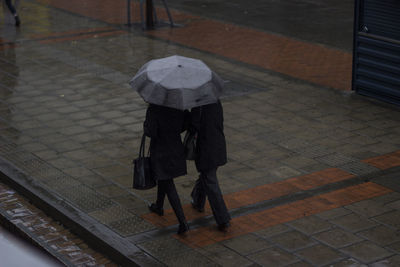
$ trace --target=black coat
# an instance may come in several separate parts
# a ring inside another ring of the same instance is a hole
[[[176,109],[150,104],[146,113],[146,118],[144,124],[144,131],[145,135],[151,137],[150,148],[151,166],[157,180],[166,180],[187,174],[186,160],[184,154],[184,148],[181,139],[181,134],[185,129],[185,112]]]
[[[199,171],[205,171],[217,168],[219,166],[226,164],[227,160],[226,142],[223,130],[223,109],[219,100],[217,103],[205,105],[200,107],[192,108],[191,113],[191,126],[198,132],[197,143],[197,156],[195,160],[196,166]]]

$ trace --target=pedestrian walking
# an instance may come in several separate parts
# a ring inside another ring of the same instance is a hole
[[[185,175],[187,172],[186,160],[184,154],[184,148],[181,139],[181,134],[185,129],[185,112],[177,109],[151,104],[147,109],[144,125],[144,133],[151,138],[150,145],[150,153],[151,167],[155,178],[157,182],[157,200],[149,206],[150,211],[162,216],[165,197],[166,195],[174,211],[179,223],[178,234],[183,234],[189,230],[180,200],[173,179],[176,177]]]
[[[189,130],[197,132],[197,137],[195,165],[200,174],[192,191],[192,206],[200,212],[204,211],[205,202],[207,196],[216,222],[220,231],[226,231],[230,224],[230,217],[220,189],[216,173],[218,167],[224,165],[227,161],[226,142],[223,127],[223,110],[220,100],[219,102],[198,107],[192,108],[191,113],[191,126]]]
[[[17,27],[21,25],[20,24],[21,22],[16,10],[16,9],[12,3],[11,0],[4,0],[6,5],[11,13],[14,17],[15,21],[15,24]]]
[[[211,103],[216,103],[224,88],[224,81],[201,60],[174,55],[164,58],[151,60],[141,67],[129,83],[150,106],[146,112],[145,133],[151,137],[150,148],[151,167],[154,171],[158,183],[157,196],[157,201],[149,206],[149,210],[163,216],[163,205],[166,194],[179,221],[178,234],[186,232],[189,228],[186,222],[181,205],[174,183],[172,178],[186,174],[186,157],[180,134],[185,130],[185,110],[196,107],[205,106],[205,117],[212,122],[214,115],[222,117],[222,107],[219,103],[216,107],[221,109],[219,114],[212,105],[206,106]],[[211,168],[199,168],[204,179],[207,183],[206,193],[216,210],[215,215],[221,229],[228,227],[230,218],[222,198],[218,185],[213,187],[210,183],[216,181],[216,169],[219,163]],[[223,136],[223,142],[225,162],[226,158],[225,140]],[[201,130],[201,136],[208,136],[208,131]],[[212,152],[204,157],[212,156]]]

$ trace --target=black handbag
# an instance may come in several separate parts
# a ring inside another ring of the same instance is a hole
[[[196,147],[197,145],[197,139],[198,135],[197,131],[193,130],[192,131],[188,130],[187,130],[185,135],[183,143],[184,147],[184,154],[186,159],[189,160],[194,160],[196,159],[197,151]],[[200,120],[201,118],[202,113],[202,109],[200,106],[200,111],[199,115],[200,115],[198,119]]]
[[[140,147],[139,153],[139,157],[137,158],[133,161],[134,165],[133,178],[133,188],[136,189],[140,190],[144,190],[152,188],[156,186],[156,182],[154,178],[154,175],[151,168],[150,157],[148,156],[144,157],[145,145],[145,140],[146,136],[143,134]]]
[[[185,135],[183,144],[184,146],[184,150],[185,158],[188,160],[195,160],[196,156],[196,148],[197,132],[195,132],[187,131]]]

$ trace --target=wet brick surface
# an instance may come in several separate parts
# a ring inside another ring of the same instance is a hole
[[[329,264],[377,264],[382,261],[397,263],[399,252],[395,233],[399,230],[399,195],[389,189],[398,190],[396,175],[391,175],[352,184],[359,176],[375,174],[400,166],[400,111],[392,106],[373,102],[339,90],[350,90],[351,54],[342,49],[346,44],[320,46],[336,34],[314,34],[323,40],[312,40],[305,32],[300,39],[294,31],[275,32],[259,22],[253,12],[256,6],[265,11],[272,1],[256,1],[247,9],[246,22],[231,24],[232,2],[226,9],[218,8],[219,1],[207,3],[210,11],[206,17],[198,1],[194,1],[190,14],[180,0],[172,1],[174,20],[183,27],[161,27],[153,31],[142,32],[136,25],[131,29],[124,28],[126,1],[118,0],[93,1],[28,0],[23,2],[20,9],[23,26],[18,31],[8,23],[0,24],[0,157],[31,179],[36,186],[43,188],[75,209],[88,215],[124,241],[131,240],[155,262],[173,266],[202,265],[220,265],[231,266],[235,263],[274,266],[319,266]],[[222,99],[229,163],[218,171],[219,180],[228,206],[235,215],[230,233],[222,236],[216,229],[208,205],[204,214],[196,213],[190,206],[190,192],[198,175],[192,162],[188,163],[188,175],[175,180],[187,216],[191,222],[192,229],[184,240],[174,235],[177,222],[172,210],[166,205],[164,218],[148,213],[147,205],[155,199],[156,190],[138,191],[132,189],[131,160],[137,156],[146,105],[127,83],[141,65],[151,59],[178,54],[202,59],[228,82]],[[302,1],[309,12],[326,12],[321,5],[312,1]],[[350,12],[348,3],[334,2],[339,14]],[[56,236],[37,226],[37,231],[55,242]],[[135,2],[132,7],[136,24],[138,20],[138,6]],[[318,192],[320,187],[332,187],[332,192]],[[158,6],[158,14],[165,20],[162,7]],[[382,238],[389,235],[393,237],[385,243]],[[241,8],[235,19],[243,17]],[[288,197],[288,202],[273,202]],[[64,249],[73,253],[77,247]],[[248,22],[261,27],[248,27]],[[298,243],[290,242],[296,235]],[[282,2],[273,5],[283,7]],[[334,188],[340,182],[342,187]],[[21,214],[28,215],[24,209]]]

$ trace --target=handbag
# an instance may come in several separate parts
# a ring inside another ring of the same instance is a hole
[[[185,158],[188,160],[195,160],[196,156],[196,148],[197,132],[195,132],[187,131],[185,135],[183,144],[184,146],[184,150]]]
[[[154,173],[152,172],[150,158],[149,156],[144,157],[145,145],[145,140],[146,136],[143,134],[140,147],[138,159],[137,157],[133,162],[134,166],[133,177],[133,188],[136,189],[140,190],[144,190],[152,188],[156,186],[156,182],[154,178]]]
[[[197,131],[193,130],[192,131],[188,130],[187,130],[185,135],[183,143],[184,147],[184,154],[186,159],[189,160],[194,160],[196,159],[197,151],[197,147],[196,149],[197,143],[197,139],[198,135]],[[199,121],[201,118],[202,113],[202,109],[200,106],[199,113]]]

